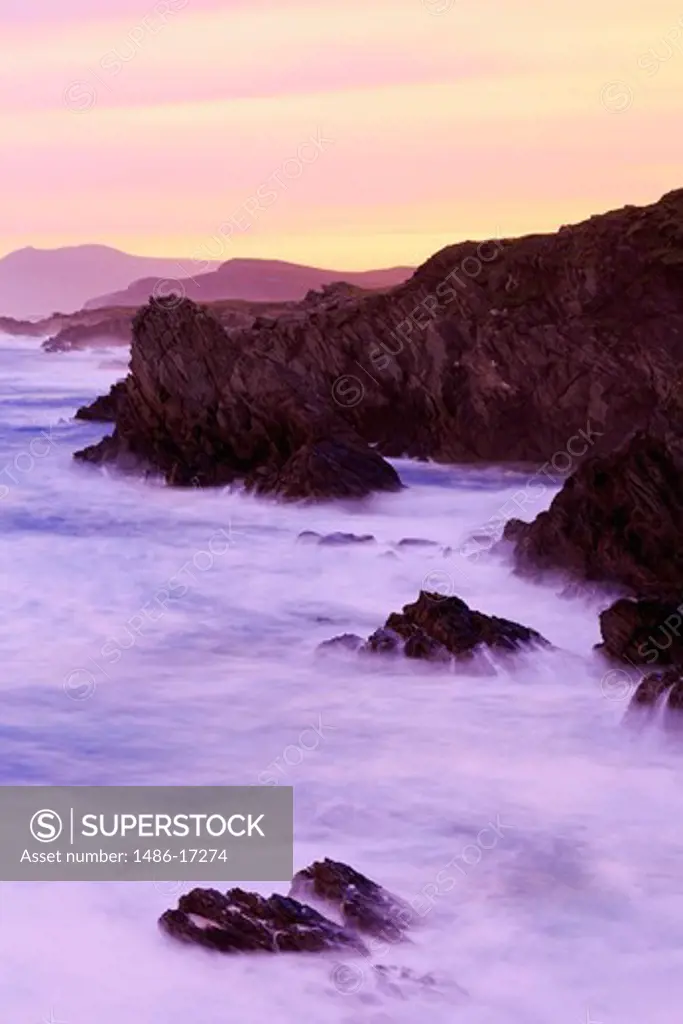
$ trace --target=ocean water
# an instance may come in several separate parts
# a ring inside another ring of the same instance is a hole
[[[223,957],[176,945],[157,930],[156,920],[188,884],[0,884],[0,1020],[9,1024],[227,1024],[302,1024],[419,1024],[673,1024],[683,992],[683,745],[659,723],[638,731],[625,727],[623,717],[635,680],[608,672],[592,649],[608,594],[588,596],[516,577],[505,551],[464,558],[459,553],[526,483],[523,472],[396,463],[408,489],[355,505],[287,506],[225,492],[179,491],[73,464],[72,452],[102,435],[105,427],[72,421],[73,412],[120,376],[118,352],[46,355],[34,340],[2,339],[0,392],[1,784],[252,784],[268,781],[295,786],[296,867],[324,856],[343,859],[414,903],[421,921],[410,942],[345,964],[334,957]],[[345,631],[366,635],[423,588],[458,594],[474,607],[534,626],[556,646],[471,672],[316,653],[320,642]],[[372,533],[375,544],[323,548],[296,540],[301,531]],[[130,626],[180,572],[187,588],[137,634]],[[435,983],[380,984],[372,963],[401,966]],[[551,502],[550,488],[525,510],[528,519]],[[397,547],[406,536],[434,541],[434,547]],[[282,882],[251,888],[287,890]]]

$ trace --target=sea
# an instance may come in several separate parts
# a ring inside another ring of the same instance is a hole
[[[223,956],[174,942],[157,928],[158,918],[193,882],[0,882],[0,1019],[3,1024],[508,1024],[677,1024],[683,993],[683,739],[655,717],[634,727],[626,711],[638,678],[630,669],[610,669],[597,652],[599,616],[611,595],[517,575],[508,550],[491,542],[491,529],[526,483],[525,470],[395,461],[406,488],[357,503],[283,504],[227,490],[180,490],[73,461],[73,452],[103,437],[108,425],[75,421],[72,414],[126,373],[127,350],[46,354],[36,339],[0,338],[0,680],[0,783],[4,785],[280,785],[294,787],[296,869],[326,856],[345,862],[412,903],[418,921],[407,942],[349,960],[332,955]],[[318,650],[320,643],[344,632],[367,636],[422,590],[458,596],[482,612],[510,618],[538,630],[552,646],[460,668]],[[372,535],[373,542],[323,545],[301,540],[303,531]],[[181,574],[185,586],[151,618],[141,613]],[[560,485],[548,483],[522,513],[529,520],[549,505]],[[261,893],[287,892],[287,880],[242,884]]]

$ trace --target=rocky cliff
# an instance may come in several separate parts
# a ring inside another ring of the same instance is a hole
[[[141,452],[171,478],[216,482],[235,473],[250,476],[258,465],[264,489],[272,489],[284,461],[313,438],[316,446],[338,439],[358,452],[365,441],[377,453],[452,461],[544,461],[580,457],[611,449],[639,426],[647,427],[663,406],[678,430],[679,401],[671,386],[683,351],[683,189],[646,208],[626,207],[551,234],[482,243],[467,242],[444,249],[419,268],[410,280],[386,292],[367,295],[331,288],[276,316],[257,316],[249,327],[224,330],[215,318],[188,300],[152,302],[136,318],[127,395],[114,438],[86,453],[86,458],[116,457],[121,450]],[[303,453],[296,470],[300,479],[310,471]]]

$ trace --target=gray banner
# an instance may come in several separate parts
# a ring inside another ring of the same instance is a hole
[[[0,786],[0,881],[289,881],[293,874],[293,791],[291,787],[78,787]]]

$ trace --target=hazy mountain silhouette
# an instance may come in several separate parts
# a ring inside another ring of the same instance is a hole
[[[192,264],[174,259],[134,256],[103,245],[82,245],[53,249],[38,249],[30,247],[15,251],[0,259],[0,315],[16,317],[33,317],[46,316],[56,312],[70,313],[82,308],[87,300],[106,291],[123,289],[144,275],[183,276],[183,266],[188,274],[192,272]]]
[[[153,295],[157,297],[174,292],[200,302],[214,301],[224,299],[240,299],[257,302],[297,301],[303,299],[309,290],[318,289],[333,282],[342,281],[366,289],[382,289],[401,283],[412,275],[414,268],[403,267],[357,272],[321,269],[277,260],[245,259],[230,259],[212,272],[179,279],[178,264],[175,264],[175,273],[171,278],[149,277],[136,281],[124,290],[99,296],[86,303],[86,308],[96,308],[108,306],[142,306]]]

